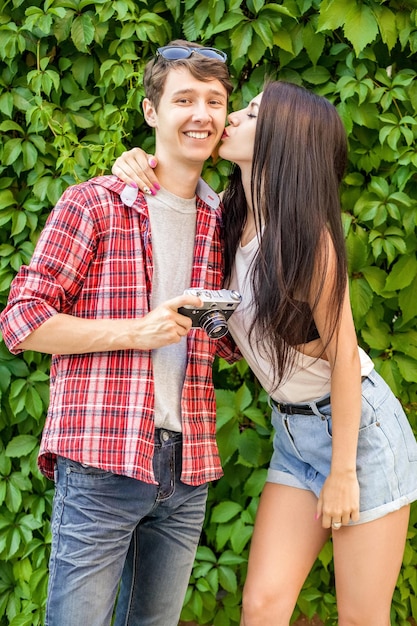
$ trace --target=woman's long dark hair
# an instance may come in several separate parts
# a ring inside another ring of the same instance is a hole
[[[290,347],[306,342],[314,311],[323,288],[328,260],[328,233],[333,243],[337,256],[326,334],[329,339],[337,331],[346,285],[347,263],[340,208],[339,187],[346,168],[347,156],[347,143],[345,130],[336,109],[328,100],[294,84],[279,81],[269,83],[265,86],[258,114],[251,182],[252,204],[254,208],[260,246],[254,262],[252,274],[255,318],[250,331],[250,340],[254,341],[256,326],[256,341],[272,362],[275,384],[287,376],[294,364]],[[225,283],[230,279],[236,252],[246,222],[247,206],[239,168],[235,167],[224,195],[225,257]],[[314,284],[318,284],[316,298],[311,309],[305,302],[310,301],[313,276]],[[323,278],[317,281],[317,274]]]

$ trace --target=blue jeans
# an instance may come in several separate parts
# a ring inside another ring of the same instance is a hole
[[[195,487],[181,483],[179,479],[181,471],[181,434],[159,429],[156,433],[154,471],[158,486],[82,465],[64,458],[58,458],[56,474],[56,488],[52,518],[52,545],[46,621],[44,626],[106,626],[110,624],[120,581],[128,552],[130,556],[126,564],[118,609],[117,624],[128,626],[177,626],[204,519],[208,485]],[[135,576],[132,569],[133,555],[135,559]]]

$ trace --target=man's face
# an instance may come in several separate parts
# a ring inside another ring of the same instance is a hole
[[[146,122],[156,130],[156,152],[159,160],[168,158],[201,166],[210,155],[222,136],[226,119],[228,96],[226,90],[217,78],[206,82],[198,81],[187,69],[181,67],[172,69],[168,74],[157,112],[149,100],[145,99],[143,104]]]

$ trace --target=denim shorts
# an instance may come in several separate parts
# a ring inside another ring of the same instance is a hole
[[[360,520],[350,524],[368,522],[395,511],[417,499],[417,442],[407,418],[399,402],[381,376],[373,370],[362,382],[362,410],[357,453],[357,475],[360,488]],[[286,415],[273,406],[272,422],[275,429],[273,454],[268,472],[267,481],[312,491],[318,497],[330,469],[332,446],[332,424],[330,403],[317,409],[314,402],[310,404],[315,415]]]

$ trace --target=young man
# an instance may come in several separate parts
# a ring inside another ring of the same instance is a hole
[[[191,320],[177,312],[180,306],[201,304],[198,297],[181,295],[187,287],[221,288],[222,268],[218,197],[200,178],[202,166],[222,136],[231,86],[223,52],[178,40],[158,50],[157,56],[146,66],[144,81],[146,97],[142,106],[147,123],[155,129],[159,179],[163,187],[155,198],[129,188],[112,176],[96,178],[68,189],[51,213],[29,266],[23,266],[12,284],[8,305],[0,319],[4,339],[10,351],[34,350],[52,354],[50,405],[42,438],[39,460],[40,469],[57,483],[51,524],[53,533],[46,626],[109,625],[128,548],[130,568],[134,562],[135,578],[126,571],[118,622],[123,624],[177,626],[204,518],[208,482],[220,477],[221,469],[215,439],[215,407],[211,371],[215,350],[226,358],[232,358],[231,346],[211,340],[201,328],[190,331]]]

